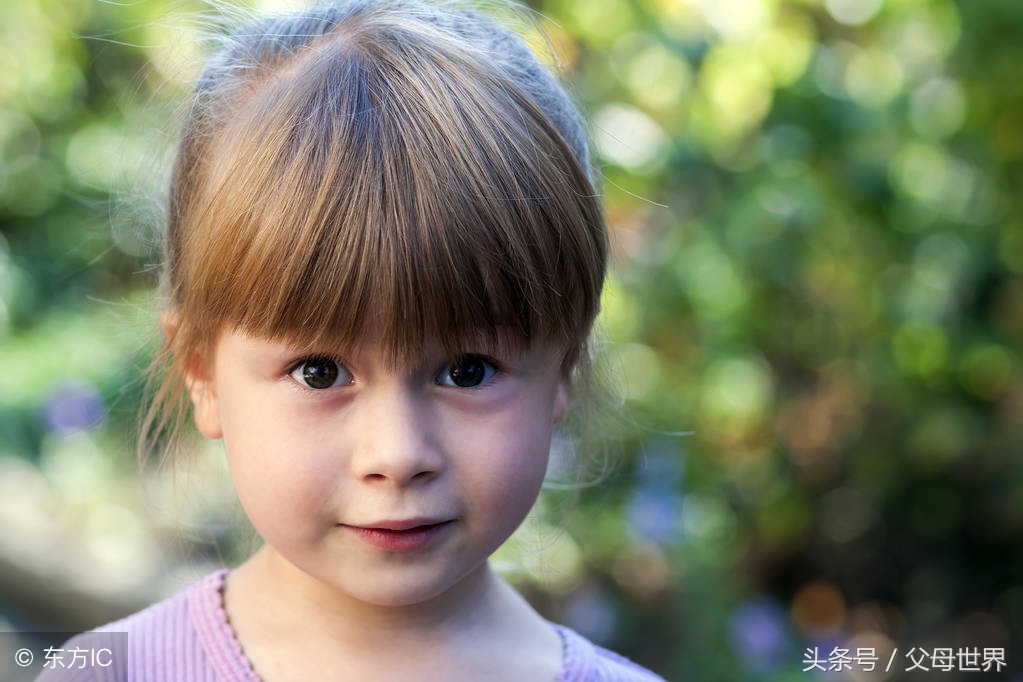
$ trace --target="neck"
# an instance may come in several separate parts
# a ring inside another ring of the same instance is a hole
[[[399,606],[383,606],[360,601],[306,574],[265,546],[229,576],[225,605],[243,644],[247,634],[264,633],[271,639],[279,641],[290,636],[308,637],[310,633],[329,638],[333,644],[354,652],[402,651],[404,656],[417,651],[431,652],[474,645],[483,634],[504,631],[513,623],[538,617],[525,601],[495,573],[486,562],[445,592],[422,602]],[[250,627],[253,619],[259,619],[259,627]]]

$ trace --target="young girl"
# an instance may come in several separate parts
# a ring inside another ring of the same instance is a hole
[[[488,558],[522,522],[539,494],[547,467],[553,426],[564,416],[573,381],[586,372],[587,344],[604,280],[607,240],[599,199],[591,185],[584,129],[568,98],[520,39],[474,10],[402,0],[354,0],[257,22],[236,32],[209,62],[191,98],[170,189],[166,245],[165,375],[143,429],[143,450],[152,451],[181,425],[184,401],[202,435],[222,440],[240,502],[265,545],[237,569],[213,573],[170,599],[100,630],[128,633],[96,679],[163,681],[606,681],[659,680],[654,674],[542,617],[488,566]]]

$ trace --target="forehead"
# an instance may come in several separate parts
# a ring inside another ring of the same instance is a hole
[[[396,364],[407,362],[411,363],[421,358],[447,354],[455,351],[486,353],[497,355],[512,355],[526,352],[532,345],[541,346],[545,344],[533,344],[516,328],[509,326],[500,326],[492,328],[479,328],[448,336],[443,339],[435,335],[424,336],[407,350]],[[278,344],[303,352],[329,352],[343,356],[353,356],[361,354],[386,354],[386,350],[394,344],[380,323],[371,323],[361,329],[359,334],[350,340],[338,339],[336,343],[329,338],[325,339],[320,335],[310,336],[298,332],[281,337]]]
[[[367,365],[380,365],[399,372],[412,370],[422,365],[449,359],[456,354],[478,354],[490,356],[502,362],[534,366],[547,365],[561,360],[565,350],[558,344],[546,341],[531,343],[514,329],[504,328],[488,333],[482,331],[473,338],[469,338],[453,353],[437,339],[428,339],[418,351],[394,361],[385,354],[388,344],[378,331],[357,339],[354,343],[325,346],[303,340],[299,336],[276,338],[255,335],[238,328],[228,328],[219,335],[216,348],[216,357],[222,359],[225,354],[241,360],[275,362],[296,360],[305,356],[319,354],[334,356],[344,360]]]

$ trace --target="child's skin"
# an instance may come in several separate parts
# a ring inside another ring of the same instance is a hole
[[[203,435],[224,440],[232,477],[244,510],[267,544],[228,578],[224,607],[246,655],[269,682],[318,679],[397,680],[554,680],[562,664],[560,638],[511,587],[492,571],[486,560],[522,522],[538,495],[547,465],[552,427],[565,413],[568,384],[562,365],[565,349],[538,342],[493,356],[496,371],[486,364],[477,387],[453,385],[450,362],[438,343],[428,344],[422,357],[395,369],[385,363],[378,334],[368,334],[360,345],[346,353],[333,387],[311,389],[303,376],[303,359],[323,351],[296,348],[229,330],[221,333],[211,359],[197,362],[189,382],[196,423]],[[350,527],[417,518],[450,522],[421,549],[393,552],[373,545]],[[322,372],[323,360],[310,363]]]

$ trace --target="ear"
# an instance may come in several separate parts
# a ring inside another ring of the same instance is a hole
[[[217,439],[222,437],[222,433],[212,368],[212,363],[204,359],[199,354],[195,354],[186,362],[185,379],[193,409],[193,417],[199,431],[208,438]],[[161,326],[168,341],[172,340],[177,330],[179,318],[175,311],[168,310],[161,314]]]
[[[563,418],[567,409],[568,399],[568,392],[569,379],[562,374],[559,378],[557,383],[552,415],[554,424],[559,423]]]
[[[193,415],[197,428],[202,434],[211,439],[219,439],[223,435],[216,392],[216,388],[212,371],[199,356],[195,355],[190,362],[186,377],[190,397],[193,407]]]
[[[161,312],[160,317],[160,324],[165,338],[168,343],[174,338],[179,324],[179,315],[176,310],[168,309]]]

